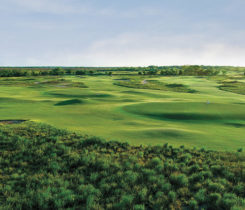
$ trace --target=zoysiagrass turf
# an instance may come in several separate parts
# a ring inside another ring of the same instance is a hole
[[[235,150],[245,146],[245,97],[242,95],[218,89],[219,83],[215,80],[211,80],[207,78],[187,77],[158,77],[152,78],[166,84],[182,84],[198,92],[194,93],[176,92],[171,91],[131,88],[114,85],[115,79],[121,78],[114,76],[87,76],[82,78],[74,76],[64,76],[63,80],[59,77],[10,78],[6,81],[2,78],[0,81],[0,120],[11,119],[23,119],[44,122],[60,128],[66,128],[70,130],[75,130],[85,134],[93,135],[112,140],[127,141],[135,145],[144,144],[162,144],[167,142],[177,146],[181,145],[201,147],[222,150]]]

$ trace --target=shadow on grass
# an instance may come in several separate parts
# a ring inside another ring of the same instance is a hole
[[[79,104],[83,104],[84,102],[78,99],[70,99],[72,100],[67,100],[56,103],[55,106],[61,106],[70,105]]]
[[[225,125],[232,126],[236,127],[237,128],[245,127],[245,124],[239,123],[225,123]]]
[[[199,121],[203,121],[222,120],[245,120],[245,116],[243,115],[236,115],[238,114],[228,115],[208,114],[187,113],[186,113],[168,113],[164,114],[143,114],[146,116],[157,119],[164,120],[168,119],[171,120],[190,121],[194,120]]]
[[[18,124],[28,121],[26,120],[22,120],[16,119],[12,120],[8,119],[9,120],[0,120],[0,124]]]

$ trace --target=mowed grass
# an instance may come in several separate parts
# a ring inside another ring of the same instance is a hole
[[[20,78],[10,78],[6,81],[0,79],[0,120],[12,120],[17,119],[29,120],[47,123],[57,127],[79,132],[90,135],[97,136],[110,140],[126,141],[134,145],[147,144],[154,145],[168,143],[177,146],[183,145],[193,147],[223,150],[236,150],[239,148],[245,148],[245,97],[243,95],[221,90],[220,91],[218,81],[205,78],[191,77],[154,77],[148,78],[166,84],[182,84],[195,91],[194,93],[177,92],[173,91],[131,88],[114,85],[116,80],[121,78],[118,76],[89,76],[85,77],[67,76],[61,77],[51,77],[47,79],[53,82],[47,82],[46,77]]]
[[[125,106],[123,109],[129,112],[149,117],[159,119],[164,121],[168,120],[177,121],[181,120],[184,124],[185,122],[206,123],[225,123],[229,121],[245,120],[245,106],[242,104],[232,104],[210,103],[208,100],[205,104],[205,102],[166,102],[144,103]]]

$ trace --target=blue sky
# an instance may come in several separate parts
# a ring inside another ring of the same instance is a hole
[[[196,64],[213,65],[226,65],[245,66],[245,0],[207,0],[203,1],[191,0],[86,0],[1,0],[0,9],[0,65],[9,66],[34,66],[38,65],[47,66],[53,65],[70,66],[131,66]]]

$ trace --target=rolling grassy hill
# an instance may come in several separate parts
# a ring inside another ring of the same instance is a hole
[[[184,145],[192,147],[234,151],[245,146],[245,134],[244,130],[245,122],[245,100],[244,95],[220,89],[221,81],[227,79],[226,77],[200,77],[184,76],[174,77],[140,76],[127,77],[113,76],[41,76],[37,77],[0,78],[0,120],[8,120],[21,119],[47,123],[60,128],[65,128],[69,130],[99,136],[109,140],[126,141],[133,145],[155,145],[169,143],[177,146]],[[118,81],[127,83],[129,80],[140,82],[140,86],[125,87],[116,85]],[[149,84],[142,90],[142,81],[154,81],[154,88]],[[176,87],[182,87],[181,91],[176,90]],[[189,89],[196,91],[188,93]],[[239,77],[240,82],[244,81]]]

